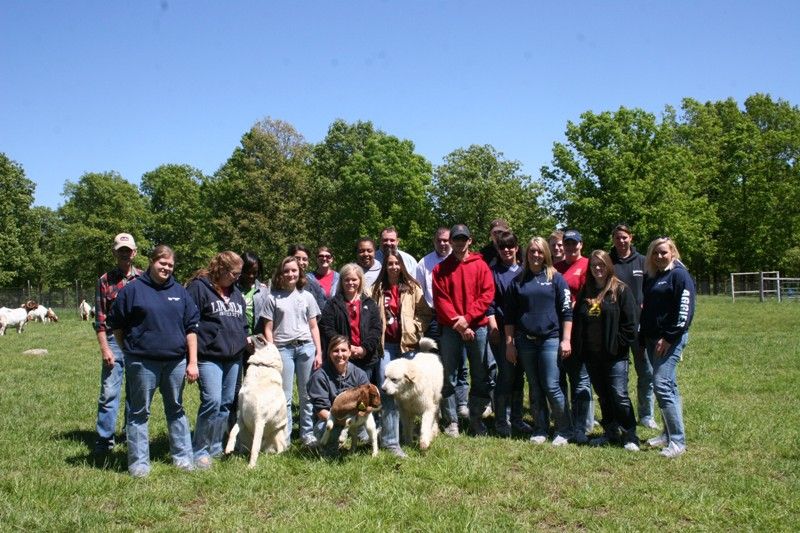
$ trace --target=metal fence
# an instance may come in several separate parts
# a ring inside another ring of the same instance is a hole
[[[779,302],[786,300],[793,301],[800,301],[800,278],[794,278],[782,277],[778,271],[740,272],[730,274],[731,296],[734,303],[737,298],[748,297],[758,297],[761,302],[771,299],[775,299]]]
[[[77,287],[57,289],[39,290],[29,287],[24,287],[20,288],[0,288],[0,307],[18,307],[24,304],[28,300],[32,299],[37,301],[42,306],[64,309],[72,309],[77,311],[78,304],[84,299],[92,305],[94,297],[94,287],[87,289],[81,287]]]

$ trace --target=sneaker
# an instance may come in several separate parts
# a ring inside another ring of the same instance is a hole
[[[133,469],[129,471],[130,475],[134,478],[143,478],[149,475],[149,469],[143,467],[139,468]]]
[[[589,440],[586,434],[582,432],[576,432],[573,438],[575,443],[580,445],[587,444]]]
[[[631,452],[640,451],[640,449],[638,445],[634,442],[629,442],[624,445],[624,449]]]
[[[318,440],[312,435],[307,435],[301,439],[301,445],[306,448],[311,449],[316,449],[318,446]]]
[[[457,411],[458,417],[465,419],[469,419],[469,410],[467,406],[468,405],[459,405]]]
[[[487,436],[487,428],[482,418],[476,418],[471,419],[470,423],[470,427],[471,431],[474,436]]]
[[[553,439],[552,444],[552,445],[556,447],[563,446],[567,445],[569,443],[568,439],[560,435],[558,435]]]
[[[667,445],[668,441],[666,435],[662,434],[652,438],[647,441],[648,446],[653,447],[662,447]]]
[[[176,463],[175,466],[180,470],[186,472],[193,472],[195,469],[194,463],[188,462],[186,463]],[[209,459],[209,467],[210,465],[210,457]]]
[[[648,418],[642,418],[640,421],[640,425],[647,428],[655,430],[659,430],[660,426],[656,423],[655,419],[651,417],[646,417]]]
[[[589,441],[589,445],[595,447],[604,446],[609,444],[609,440],[607,436],[604,435],[599,437],[593,438]]]
[[[675,458],[681,455],[685,452],[686,448],[672,441],[671,440],[666,447],[661,450],[660,454],[665,457],[670,458]]]
[[[534,444],[540,445],[545,443],[547,439],[546,440],[546,436],[542,435],[534,435],[530,437],[530,442]]]
[[[212,464],[212,460],[210,456],[204,455],[195,461],[195,467],[200,470],[206,470],[210,469]]]
[[[102,438],[98,438],[95,442],[93,449],[93,455],[104,455],[111,452],[115,446],[115,442],[113,438],[107,439]]]
[[[533,433],[533,429],[528,423],[523,420],[513,420],[511,424],[512,429],[520,434],[529,435]]]
[[[408,457],[406,453],[402,450],[400,446],[393,446],[386,448],[387,453],[388,452],[397,458],[404,459]]]
[[[487,404],[481,416],[481,418],[485,419],[491,417],[493,414],[493,410],[491,404]]]
[[[507,424],[495,424],[495,430],[498,436],[504,438],[511,438],[511,427]]]
[[[444,429],[444,433],[449,436],[455,438],[460,437],[458,423],[456,422],[452,422]]]

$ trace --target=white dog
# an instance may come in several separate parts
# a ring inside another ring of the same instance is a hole
[[[231,453],[238,441],[239,449],[250,452],[249,468],[254,468],[260,451],[280,453],[286,449],[287,413],[286,402],[282,387],[282,362],[280,354],[276,346],[266,341],[263,336],[258,335],[253,338],[255,351],[248,360],[249,365],[238,398],[238,406],[237,421],[231,430],[225,450],[226,455]]]
[[[409,444],[412,439],[415,416],[421,416],[420,440],[419,445],[421,450],[428,449],[432,440],[438,433],[438,416],[444,377],[443,367],[438,356],[430,351],[436,348],[436,342],[424,337],[420,342],[421,351],[412,359],[399,358],[392,361],[387,365],[382,389],[389,395],[394,397],[398,407],[403,431],[403,441]]]
[[[16,327],[18,333],[22,333],[22,332],[27,321],[27,311],[23,306],[18,308],[0,308],[0,335],[4,335],[7,327]]]
[[[381,407],[380,393],[374,384],[365,384],[342,391],[337,395],[330,410],[330,414],[326,424],[326,429],[320,441],[323,446],[327,445],[332,431],[337,424],[344,427],[339,436],[339,448],[343,447],[349,434],[351,440],[351,450],[355,448],[358,433],[362,426],[366,429],[372,448],[372,456],[378,456],[378,429],[374,419],[373,413],[379,411]]]

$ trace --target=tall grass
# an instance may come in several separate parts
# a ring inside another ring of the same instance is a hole
[[[797,441],[800,434],[800,305],[737,301],[702,297],[678,379],[683,394],[688,443],[688,453],[675,460],[664,459],[653,449],[634,454],[617,448],[535,446],[523,439],[437,437],[427,455],[411,449],[407,460],[398,460],[383,452],[377,459],[359,451],[336,460],[322,459],[295,448],[280,456],[262,456],[256,469],[248,470],[244,456],[216,462],[211,471],[186,474],[170,466],[163,411],[157,394],[151,422],[153,473],[140,481],[127,476],[124,444],[99,464],[91,456],[99,379],[100,353],[90,325],[68,316],[57,325],[30,324],[22,335],[11,332],[0,339],[0,528],[7,530],[103,530],[114,529],[207,530],[217,529],[388,530],[610,529],[797,530],[800,526],[800,448]],[[192,422],[197,411],[198,387],[187,386],[185,399]],[[48,348],[47,356],[21,355],[28,348]],[[653,437],[656,432],[642,429],[640,437]]]

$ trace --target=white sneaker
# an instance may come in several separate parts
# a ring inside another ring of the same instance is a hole
[[[558,435],[553,439],[552,444],[552,445],[557,447],[560,446],[564,446],[568,444],[569,443],[568,439],[560,435]]]
[[[444,429],[444,433],[449,436],[455,438],[459,437],[459,430],[458,423],[456,422],[452,422]]]
[[[485,419],[491,417],[493,414],[493,412],[491,404],[487,404],[481,416],[481,418]]]
[[[670,441],[668,446],[667,446],[661,450],[660,454],[665,457],[670,458],[675,458],[683,454],[686,450],[685,446],[678,445],[677,443]]]
[[[662,434],[647,440],[647,444],[651,447],[662,447],[667,445],[668,441],[666,435]]]
[[[640,451],[640,450],[639,446],[635,443],[633,442],[629,442],[624,445],[624,449],[631,452]]]
[[[540,445],[545,443],[546,441],[546,436],[540,435],[534,435],[530,437],[530,441],[534,444]]]
[[[660,427],[652,417],[647,417],[649,418],[644,418],[640,420],[640,425],[647,428],[656,430],[660,429]]]

